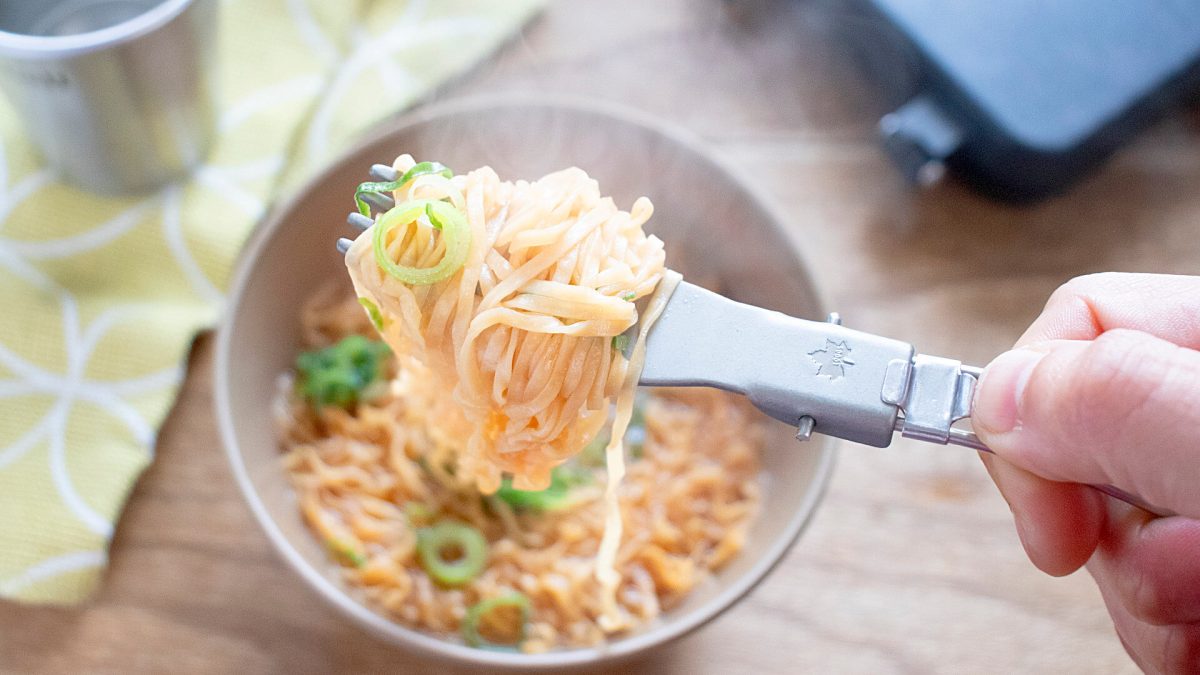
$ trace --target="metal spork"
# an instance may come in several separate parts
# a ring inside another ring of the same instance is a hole
[[[824,322],[806,320],[738,302],[681,280],[646,339],[646,359],[639,383],[648,386],[709,386],[741,394],[767,415],[797,428],[796,438],[805,442],[816,432],[876,447],[889,447],[895,434],[931,443],[957,445],[992,453],[971,430],[954,425],[971,417],[975,388],[983,371],[952,359],[918,354],[912,344],[844,327],[836,312]],[[1137,496],[1110,485],[1092,485],[1101,492],[1161,517],[1174,514],[1149,504]],[[389,196],[368,192],[363,197],[375,211],[383,212],[396,205]],[[374,180],[395,181],[398,176],[393,168],[379,163],[370,169]],[[353,211],[348,218],[349,225],[366,230],[375,220]],[[638,325],[628,330],[627,354],[631,350],[638,333]],[[352,242],[340,238],[337,248],[344,253]]]

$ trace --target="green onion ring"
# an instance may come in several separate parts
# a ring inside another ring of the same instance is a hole
[[[464,585],[479,575],[484,569],[487,559],[487,543],[482,533],[472,526],[452,521],[443,521],[431,527],[417,529],[417,552],[421,564],[431,578],[440,584],[451,587]],[[443,554],[446,549],[451,547],[456,548],[458,555],[457,559],[450,561],[446,560]]]
[[[374,226],[373,237],[373,248],[377,264],[390,275],[409,285],[430,285],[444,280],[455,274],[465,263],[468,256],[471,240],[470,228],[465,216],[451,204],[439,200],[417,199],[398,205],[381,216]],[[407,225],[417,220],[422,214],[427,215],[434,228],[441,230],[445,248],[445,255],[436,265],[426,268],[409,267],[398,264],[389,257],[386,250],[386,235],[395,227]]]
[[[358,301],[365,309],[372,324],[378,332],[382,333],[385,328],[385,320],[378,306],[368,298],[359,296]]]
[[[516,648],[524,641],[530,613],[530,602],[528,597],[520,593],[513,592],[504,595],[480,601],[469,608],[462,624],[462,631],[464,639],[468,645],[478,648],[507,650]],[[520,612],[520,623],[517,639],[514,644],[498,644],[490,641],[483,637],[479,630],[479,625],[484,616],[495,609],[505,607],[517,608]]]
[[[403,174],[398,180],[390,182],[365,182],[359,185],[355,193],[355,199],[358,210],[362,215],[370,216],[370,207],[360,196],[366,193],[377,193],[392,192],[399,189],[409,181],[419,176],[429,174],[439,174],[448,179],[453,177],[453,172],[443,165],[437,162],[419,162]]]

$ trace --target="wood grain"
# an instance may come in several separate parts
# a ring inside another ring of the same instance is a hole
[[[1075,275],[1102,269],[1194,273],[1200,266],[1200,115],[1183,112],[1152,129],[1069,195],[1029,209],[994,204],[952,183],[920,195],[910,193],[874,142],[873,127],[885,104],[872,96],[834,34],[827,4],[800,0],[574,0],[555,3],[498,57],[440,95],[508,91],[576,94],[625,102],[675,121],[707,140],[741,166],[754,167],[793,225],[791,234],[847,325],[912,341],[923,351],[982,364],[1011,343],[1058,284]],[[900,442],[886,451],[846,445],[827,499],[812,528],[774,574],[748,599],[709,627],[630,666],[630,672],[729,673],[863,672],[868,673],[1059,672],[1132,672],[1091,581],[1082,573],[1056,580],[1041,575],[1025,560],[1004,505],[971,452]],[[160,438],[157,461],[138,484],[119,527],[103,592],[85,608],[61,609],[0,604],[0,670],[15,672],[437,672],[433,666],[386,646],[332,613],[274,555],[235,488],[211,419],[211,340],[201,337],[192,355],[186,387]]]

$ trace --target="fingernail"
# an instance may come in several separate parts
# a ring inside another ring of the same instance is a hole
[[[1027,349],[1017,349],[1005,353],[996,358],[985,370],[978,386],[972,422],[975,427],[993,433],[1005,433],[1017,427],[1019,423],[1018,413],[1020,402],[1032,371],[1045,355],[1044,352]]]

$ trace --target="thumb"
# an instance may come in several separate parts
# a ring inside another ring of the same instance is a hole
[[[1059,340],[1033,344],[1003,354],[987,367],[978,389],[972,421],[978,435],[996,454],[1012,463],[1050,481],[1111,484],[1138,495],[1149,502],[1187,516],[1200,517],[1200,373],[1200,353],[1138,331],[1111,330],[1090,341]]]

